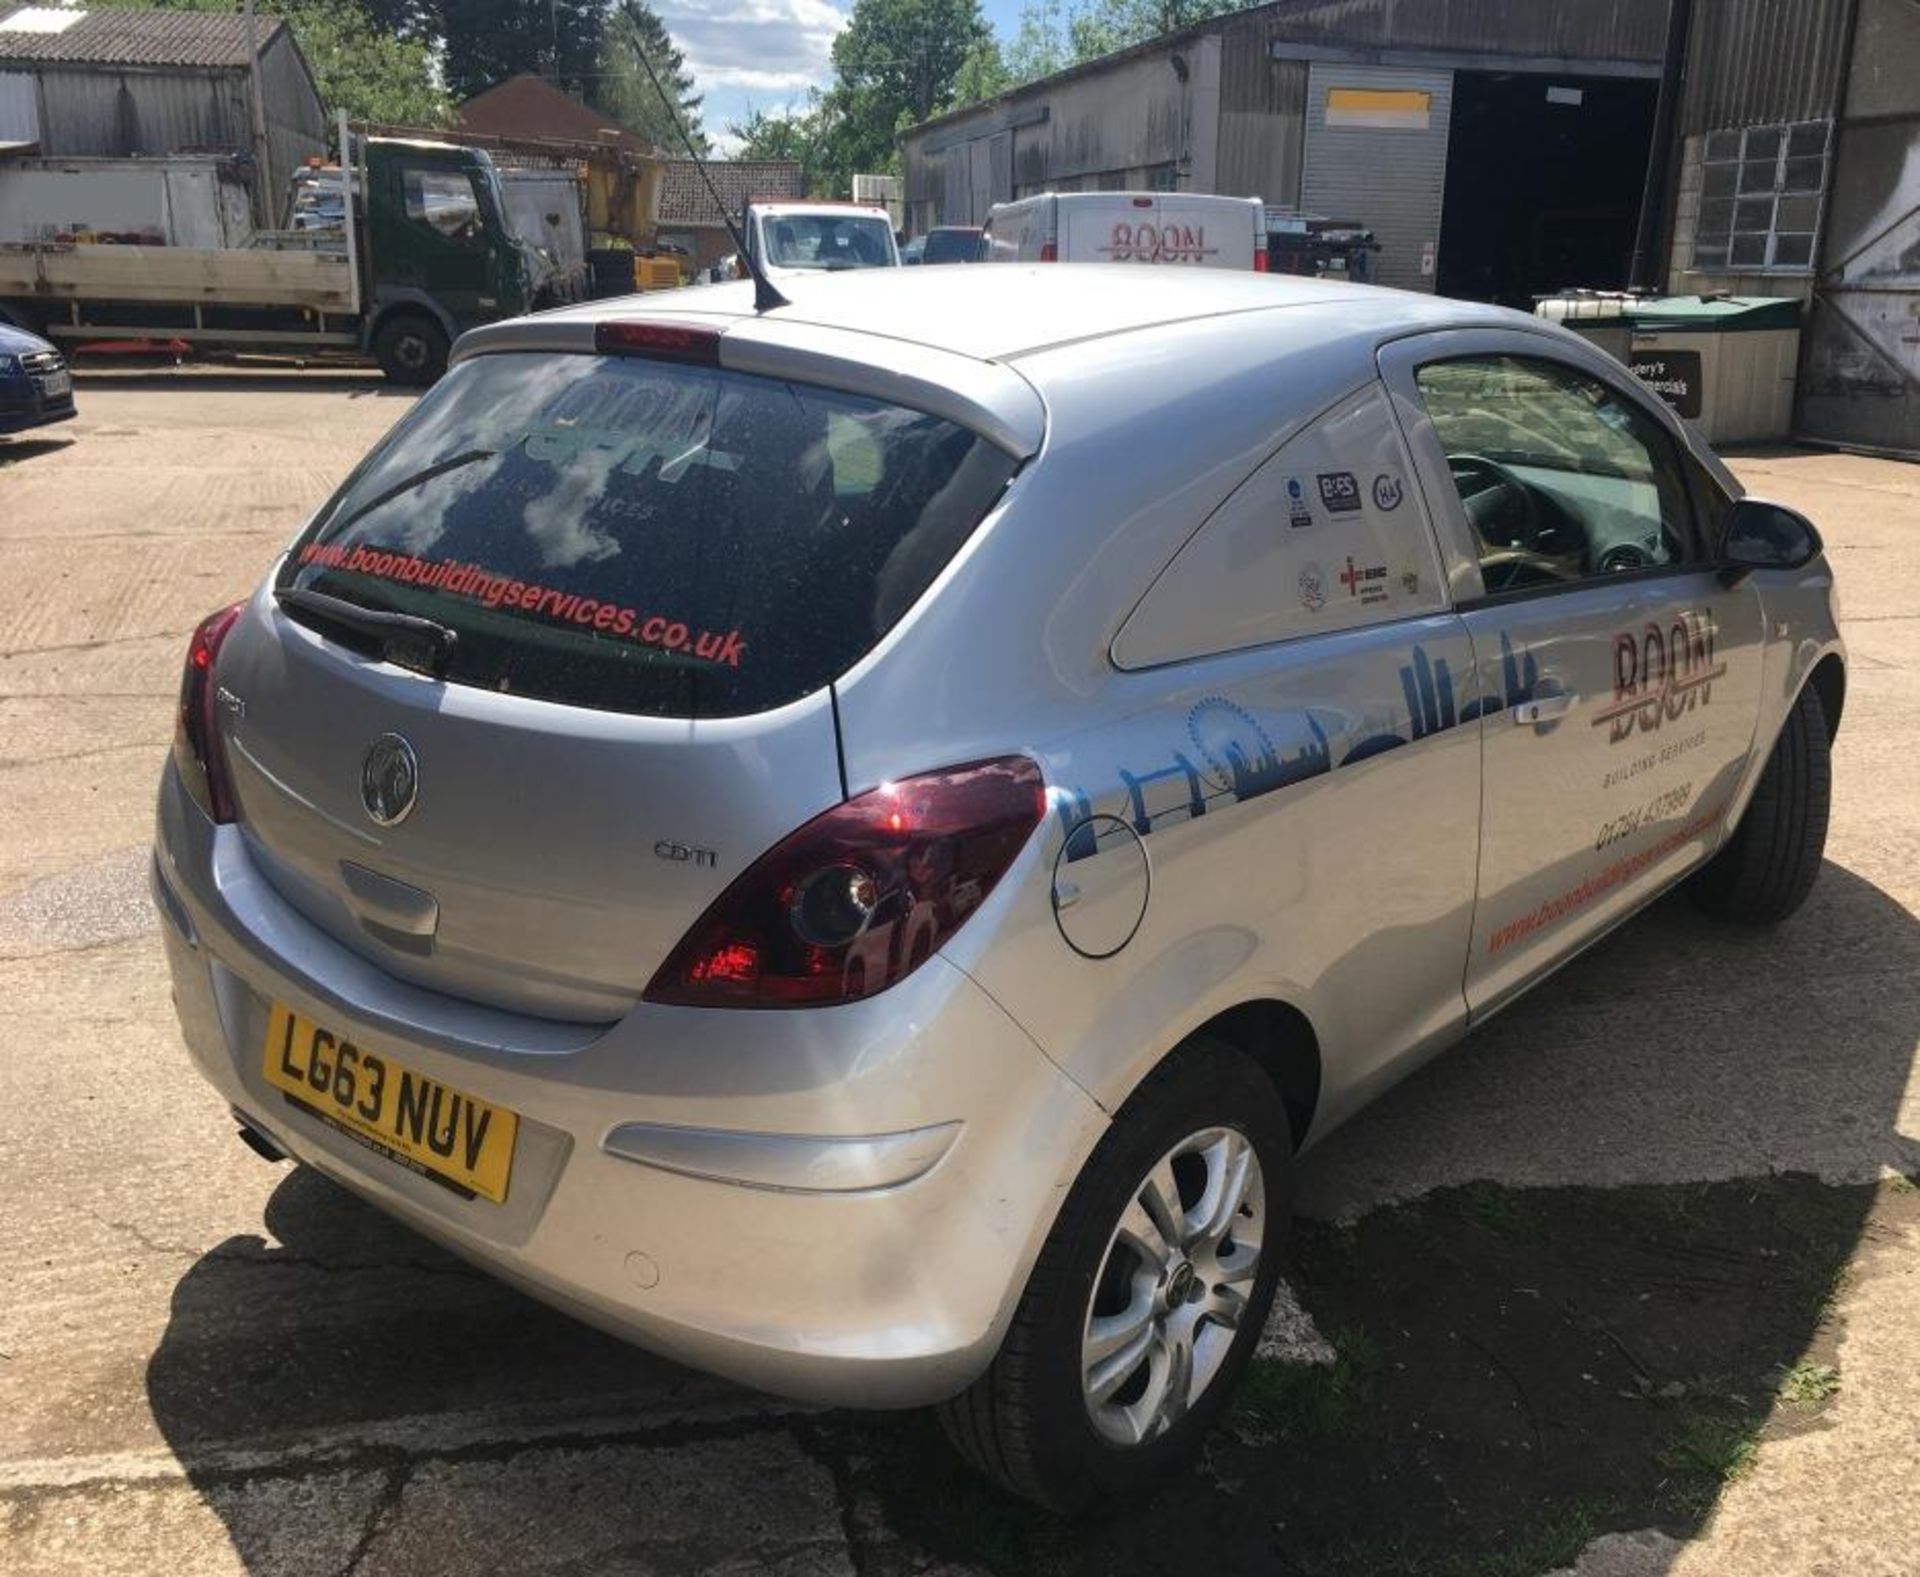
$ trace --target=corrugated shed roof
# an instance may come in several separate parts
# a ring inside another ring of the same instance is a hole
[[[805,195],[802,168],[796,161],[708,161],[706,170],[726,209],[724,216],[716,207],[693,160],[666,160],[663,165],[658,221],[660,225],[718,226],[737,216],[749,198],[799,198]]]
[[[209,68],[244,67],[249,63],[248,20],[242,15],[176,11],[101,10],[79,12],[70,23],[56,31],[42,29],[26,13],[54,9],[13,4],[0,0],[0,62],[17,61],[51,64]],[[278,17],[256,14],[253,25],[255,47],[262,52],[285,24]]]

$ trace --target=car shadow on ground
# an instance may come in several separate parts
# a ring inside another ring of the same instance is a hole
[[[24,436],[0,436],[0,468],[26,461],[70,447],[76,440],[70,435]]]
[[[1207,1570],[1327,1574],[1535,1574],[1567,1564],[1595,1534],[1653,1527],[1687,1538],[1769,1435],[1814,1428],[1847,1376],[1837,1365],[1833,1298],[1862,1243],[1920,1221],[1920,1190],[1873,1172],[1920,1173],[1920,1146],[1896,1127],[1920,1029],[1920,921],[1870,883],[1830,864],[1803,913],[1777,932],[1745,933],[1700,920],[1681,899],[1668,899],[1363,1115],[1302,1164],[1302,1195],[1324,1214],[1297,1227],[1291,1274],[1301,1300],[1338,1355],[1331,1366],[1257,1365],[1199,1466],[1139,1500],[1072,1524],[1029,1510],[960,1470],[924,1416],[837,1413],[672,1423],[741,1394],[621,1346],[495,1286],[308,1172],[292,1172],[272,1196],[267,1223],[280,1248],[238,1238],[202,1258],[176,1287],[170,1324],[148,1367],[149,1403],[168,1441],[255,1571],[287,1570],[296,1560],[233,1492],[237,1445],[295,1448],[317,1432],[412,1418],[420,1452],[459,1451],[458,1419],[534,1406],[588,1417],[630,1407],[635,1439],[674,1443],[676,1427],[786,1436],[831,1471],[862,1577],[915,1573],[948,1561],[999,1573]],[[486,1480],[492,1523],[502,1494],[524,1493],[528,1523],[553,1514],[549,1480],[505,1471]],[[712,1482],[710,1525],[725,1529],[751,1486]],[[633,1484],[630,1534],[646,1538],[647,1485]],[[541,1569],[532,1549],[501,1552],[505,1569]],[[1390,1203],[1396,1171],[1427,1191]]]

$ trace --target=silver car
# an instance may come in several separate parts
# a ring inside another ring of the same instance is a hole
[[[1374,1095],[1682,880],[1713,915],[1767,923],[1795,909],[1819,868],[1844,674],[1829,568],[1805,519],[1743,497],[1726,469],[1619,365],[1551,324],[1446,300],[1291,278],[1058,266],[892,272],[792,281],[792,304],[756,315],[747,284],[605,303],[487,327],[307,524],[255,594],[195,633],[160,801],[154,880],[186,1044],[257,1150],[295,1157],[528,1292],[657,1351],[777,1393],[863,1406],[937,1405],[959,1450],[1008,1487],[1059,1508],[1152,1482],[1194,1447],[1247,1362],[1273,1297],[1296,1157]]]

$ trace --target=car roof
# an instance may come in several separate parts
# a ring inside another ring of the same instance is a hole
[[[1539,323],[1511,311],[1382,287],[1239,270],[1150,268],[1127,264],[990,264],[950,271],[868,269],[780,280],[789,304],[764,315],[763,319],[902,341],[983,361],[1004,361],[1065,344],[1229,314],[1298,309],[1343,315],[1357,339],[1371,340],[1434,327]],[[675,318],[753,320],[753,285],[743,281],[588,303],[540,315],[542,323]]]
[[[794,199],[788,200],[750,200],[749,206],[759,212],[776,215],[783,214],[816,214],[891,217],[882,205],[847,201]]]

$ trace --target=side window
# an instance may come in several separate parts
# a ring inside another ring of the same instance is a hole
[[[1431,613],[1446,606],[1437,549],[1384,390],[1376,383],[1343,400],[1284,444],[1245,480],[1184,545],[1144,596],[1113,643],[1113,658],[1122,668],[1138,668]]]
[[[479,203],[468,176],[464,172],[414,167],[402,171],[405,216],[455,240],[466,240],[478,233],[480,214]]]
[[[1671,436],[1632,402],[1583,372],[1551,360],[1490,354],[1431,363],[1418,369],[1416,380],[1474,535],[1485,588],[1490,595],[1703,561],[1686,476]]]

